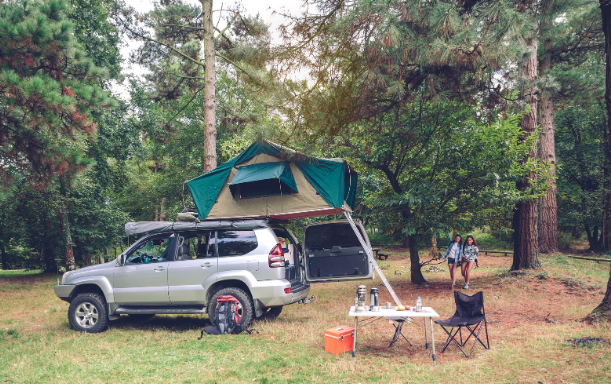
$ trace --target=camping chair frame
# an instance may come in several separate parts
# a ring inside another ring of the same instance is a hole
[[[485,308],[482,301],[482,310],[483,318],[477,322],[470,324],[466,322],[451,327],[449,331],[445,326],[436,321],[446,333],[448,337],[441,351],[442,354],[450,344],[451,342],[455,343],[467,358],[471,356],[478,341],[486,349],[490,349],[489,338],[487,328],[487,321],[485,313]],[[468,355],[463,348],[472,336],[474,337],[473,345]],[[479,336],[483,328],[485,331],[486,339],[486,343],[485,345]],[[467,328],[469,332],[467,337],[463,342],[462,328]],[[456,338],[457,334],[460,337],[460,343]]]

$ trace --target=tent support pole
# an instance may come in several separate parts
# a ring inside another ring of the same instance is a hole
[[[344,210],[344,213],[353,230],[362,246],[366,252],[370,263],[373,265],[374,269],[378,274],[386,287],[398,306],[402,305],[399,299],[388,281],[382,271],[379,267],[374,257],[371,245],[368,241],[366,242],[358,229],[352,218],[350,213],[346,210]]]

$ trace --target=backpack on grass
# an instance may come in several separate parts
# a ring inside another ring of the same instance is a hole
[[[250,334],[251,333],[257,330],[248,331],[238,324],[241,319],[239,312],[240,303],[236,298],[230,295],[225,295],[217,297],[215,312],[216,326],[208,326],[204,327],[198,340],[202,338],[204,332],[217,335],[222,334],[238,334],[244,331]]]

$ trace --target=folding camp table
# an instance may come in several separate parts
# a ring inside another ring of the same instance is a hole
[[[433,328],[433,318],[438,318],[439,316],[436,311],[429,307],[423,307],[421,311],[398,311],[395,309],[389,309],[381,307],[379,312],[373,312],[369,311],[365,312],[355,312],[355,307],[351,306],[348,316],[355,317],[354,333],[353,356],[353,362],[355,362],[357,341],[358,327],[358,321],[359,317],[384,317],[392,321],[395,321],[399,323],[395,326],[395,332],[391,345],[402,336],[405,338],[402,333],[402,327],[405,322],[410,322],[410,318],[423,318],[424,322],[425,338],[425,343],[427,354],[429,349],[428,336],[427,332],[430,326],[431,343],[433,364],[436,366],[436,359]]]

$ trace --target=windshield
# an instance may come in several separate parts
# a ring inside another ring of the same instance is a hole
[[[306,248],[312,250],[323,250],[330,249],[334,246],[347,247],[362,247],[357,237],[352,228],[349,224],[339,223],[333,223],[335,224],[318,225],[307,228],[305,237],[306,243]],[[359,233],[361,230],[359,227]]]

